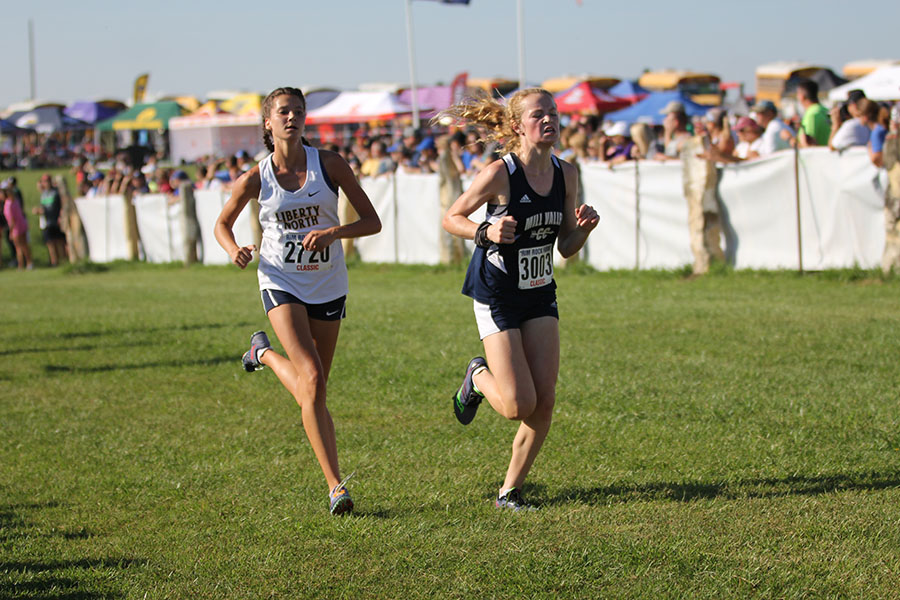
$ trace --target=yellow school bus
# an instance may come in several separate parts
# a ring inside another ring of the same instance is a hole
[[[679,70],[660,70],[656,71],[648,71],[642,74],[638,81],[639,86],[652,91],[670,91],[677,90],[682,92],[697,103],[712,106],[720,105],[722,101],[722,96],[720,88],[720,78],[713,74]]]
[[[775,62],[758,66],[755,71],[756,79],[756,97],[757,101],[769,100],[779,107],[784,93],[786,82],[793,77],[800,77],[807,78],[828,67],[819,66],[801,62]]]
[[[519,81],[501,78],[473,78],[469,77],[466,83],[467,87],[475,88],[479,88],[491,94],[498,93],[496,94],[505,95],[518,88]]]
[[[860,60],[849,62],[843,66],[842,70],[843,76],[849,80],[853,80],[869,74],[880,67],[900,64],[900,60],[894,59],[868,59],[866,60]]]

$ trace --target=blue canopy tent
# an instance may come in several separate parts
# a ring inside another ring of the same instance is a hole
[[[0,134],[5,135],[21,134],[31,131],[29,130],[18,127],[12,122],[4,119],[0,119]]]
[[[336,98],[341,92],[337,90],[315,90],[305,94],[306,106],[307,112],[323,106]]]
[[[639,85],[636,81],[627,80],[623,80],[606,91],[607,93],[614,96],[631,100],[636,102],[650,94],[649,90],[647,90]]]
[[[78,101],[71,104],[64,109],[64,114],[70,117],[92,124],[110,118],[114,116],[126,108],[123,103],[112,101],[102,101],[98,102],[90,101]]]
[[[689,117],[705,115],[711,107],[699,104],[691,100],[685,95],[677,91],[651,93],[643,100],[633,105],[618,111],[606,114],[604,118],[610,121],[623,121],[629,123],[641,122],[653,125],[661,125],[665,115],[661,112],[669,102],[678,101],[684,105],[685,111]]]

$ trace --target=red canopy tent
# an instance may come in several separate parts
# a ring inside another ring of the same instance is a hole
[[[610,112],[629,106],[631,102],[627,99],[615,97],[597,88],[592,87],[588,82],[581,82],[555,96],[558,110],[562,113],[599,114]]]

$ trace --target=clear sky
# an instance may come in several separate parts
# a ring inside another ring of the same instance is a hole
[[[66,102],[100,98],[129,99],[134,78],[141,72],[150,72],[149,95],[190,95],[204,97],[211,90],[267,91],[281,85],[352,88],[366,82],[409,83],[405,0],[262,0],[158,0],[154,2],[91,0],[8,0],[2,4],[3,33],[0,37],[0,107],[29,98],[28,19],[34,21],[37,98]],[[553,76],[588,74],[635,78],[646,68],[681,68],[716,73],[725,80],[745,82],[750,93],[756,65],[779,60],[802,60],[840,69],[849,61],[872,58],[900,59],[900,4],[895,0],[870,0],[859,5],[829,0],[682,1],[634,0],[524,0],[525,77],[535,84]],[[448,83],[457,72],[466,71],[473,77],[518,77],[516,0],[472,0],[469,6],[412,0],[417,81],[421,84]]]

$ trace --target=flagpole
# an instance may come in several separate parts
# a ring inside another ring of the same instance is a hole
[[[414,49],[413,33],[411,11],[411,0],[406,0],[406,20],[408,47],[408,58],[410,74],[410,83],[413,127],[419,128],[419,114],[416,79],[415,72]]]
[[[519,84],[520,89],[525,88],[525,60],[524,37],[524,15],[523,0],[517,0],[518,41],[518,56]]]
[[[34,36],[33,19],[28,19],[28,37],[29,59],[30,85],[30,100],[34,100],[36,97],[36,86],[35,82],[36,78],[35,57],[34,46]]]

